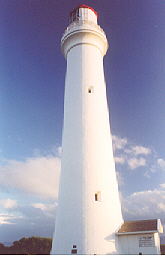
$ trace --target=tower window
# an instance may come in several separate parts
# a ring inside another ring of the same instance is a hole
[[[101,195],[100,190],[99,192],[95,192],[95,201],[101,201]]]
[[[88,86],[88,93],[93,93],[94,91],[94,87],[90,86],[89,88]]]
[[[77,8],[73,10],[70,14],[70,23],[74,22],[75,21],[79,20],[79,8]]]
[[[76,245],[73,245],[73,248],[76,248]]]
[[[99,194],[95,193],[95,201],[98,201],[98,195]]]

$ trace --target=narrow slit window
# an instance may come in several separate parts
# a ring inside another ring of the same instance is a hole
[[[95,195],[95,201],[98,201],[98,196],[96,192]]]
[[[88,88],[88,93],[93,93],[94,92],[94,88],[91,86],[89,87]]]
[[[101,195],[100,191],[96,192],[95,193],[95,201],[99,201],[100,203],[101,199]]]

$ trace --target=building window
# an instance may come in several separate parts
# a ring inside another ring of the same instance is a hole
[[[77,254],[77,249],[74,248],[78,248],[76,247],[78,246],[74,245],[73,246],[74,249],[71,250],[71,254]]]
[[[101,195],[100,191],[96,191],[98,192],[95,192],[95,201],[101,201]]]
[[[71,254],[77,254],[77,249],[72,249],[71,252]]]

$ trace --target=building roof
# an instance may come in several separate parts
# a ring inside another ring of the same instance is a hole
[[[151,220],[146,220],[134,221],[124,222],[123,224],[116,234],[134,233],[138,233],[143,232],[141,233],[150,232],[158,232],[162,233],[163,231],[163,229],[161,223],[159,219],[153,219]]]

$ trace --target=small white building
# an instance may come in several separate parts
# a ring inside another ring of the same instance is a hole
[[[138,254],[140,255],[145,254],[149,255],[154,254],[161,254],[160,247],[160,240],[159,233],[163,233],[163,227],[162,227],[160,219],[155,219],[151,220],[144,220],[136,221],[124,222],[124,223],[121,227],[116,234],[118,236],[118,240],[121,254],[127,254],[125,255],[134,254]]]

